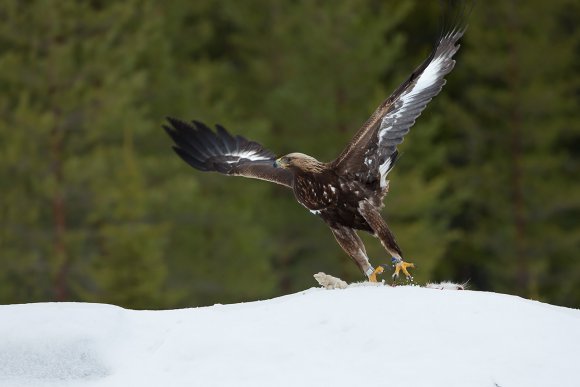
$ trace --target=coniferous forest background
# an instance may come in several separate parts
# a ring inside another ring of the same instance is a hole
[[[414,0],[300,0],[52,1],[3,0],[0,4],[0,304],[57,300],[103,302],[134,308],[169,308],[232,302],[277,296],[317,285],[311,275],[320,270],[353,281],[364,279],[337,244],[325,224],[296,203],[290,191],[264,182],[196,172],[176,157],[161,126],[165,116],[222,124],[231,131],[260,142],[278,154],[300,151],[326,161],[333,159],[380,102],[427,56],[439,31],[441,1]],[[471,289],[504,292],[562,305],[580,307],[580,3],[575,0],[479,1],[472,13],[455,68],[441,94],[431,102],[401,147],[403,155],[393,173],[384,213],[409,261],[417,263],[416,282],[448,280],[468,281]],[[364,237],[373,264],[388,263],[390,259],[374,238]]]

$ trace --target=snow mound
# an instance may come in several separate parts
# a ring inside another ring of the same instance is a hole
[[[266,301],[190,309],[161,311],[136,311],[100,304],[54,303],[0,306],[0,386],[356,386],[367,384],[422,387],[483,386],[488,387],[579,386],[580,311],[550,305],[501,294],[467,291],[444,291],[415,287],[360,286],[331,290],[318,288]]]

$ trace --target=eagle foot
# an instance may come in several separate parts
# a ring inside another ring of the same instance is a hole
[[[382,266],[378,266],[368,277],[369,278],[369,282],[378,282],[377,277],[377,275],[379,275],[383,273],[384,269]]]
[[[408,263],[400,259],[395,259],[394,257],[393,261],[395,269],[395,272],[393,273],[392,278],[396,280],[399,276],[399,273],[402,271],[406,278],[410,280],[414,279],[407,269],[409,268],[413,268],[415,267],[413,263]]]

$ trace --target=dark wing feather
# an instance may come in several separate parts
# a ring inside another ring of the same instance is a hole
[[[201,122],[195,121],[191,124],[186,123],[176,119],[168,118],[169,125],[163,125],[163,127],[175,143],[174,150],[184,161],[194,168],[203,171],[213,171],[228,175],[241,176],[266,180],[289,187],[292,187],[292,172],[286,169],[273,167],[277,156],[256,142],[248,140],[240,136],[233,136],[222,126],[216,125],[217,132],[213,131]]]
[[[331,165],[342,174],[352,174],[358,180],[368,184],[375,184],[380,182],[380,186],[384,187],[386,183],[386,175],[391,168],[396,157],[396,146],[402,142],[404,137],[426,106],[429,101],[439,93],[445,83],[444,77],[453,69],[455,62],[452,58],[459,48],[458,41],[466,29],[455,27],[442,35],[432,53],[390,97],[381,104],[355,135],[347,147]]]

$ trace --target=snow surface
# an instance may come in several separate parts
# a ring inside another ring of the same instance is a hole
[[[337,290],[314,289],[266,301],[167,311],[137,311],[101,304],[53,303],[0,306],[0,386],[359,386],[363,385],[428,387],[477,386],[495,387],[580,386],[580,311],[527,300],[512,296],[484,292],[439,290],[415,287],[360,286]]]

